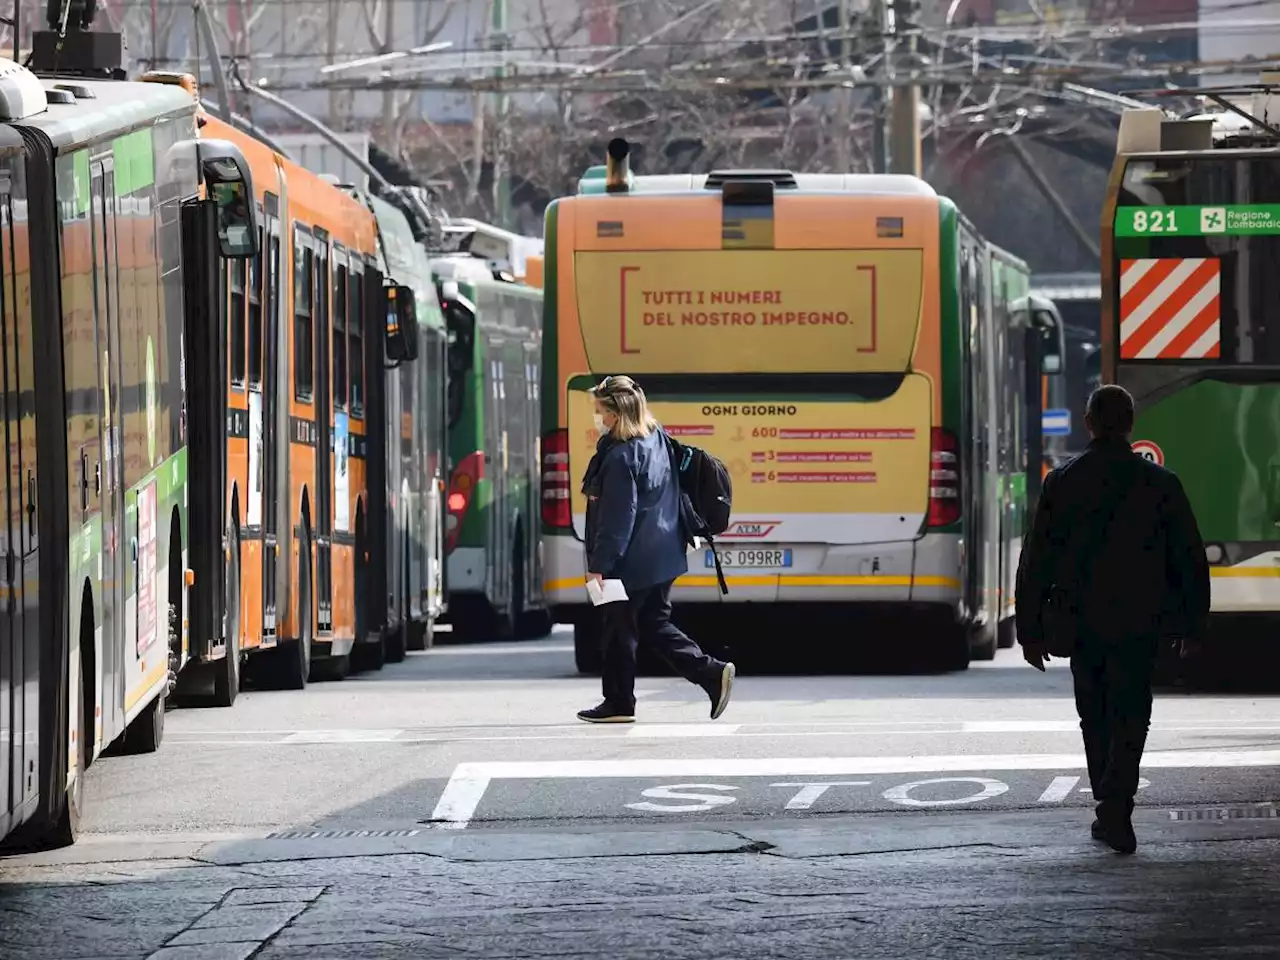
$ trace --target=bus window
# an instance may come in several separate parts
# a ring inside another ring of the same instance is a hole
[[[347,351],[348,274],[346,264],[339,259],[342,255],[340,249],[335,249],[334,291],[333,298],[333,401],[335,410],[345,410],[347,406],[348,394]]]
[[[264,246],[262,232],[263,228],[259,227],[259,244],[257,253],[250,262],[248,334],[248,381],[250,386],[260,388],[262,381],[262,308],[263,296],[262,285],[263,277],[262,262]]]
[[[351,416],[358,419],[362,418],[364,413],[365,380],[364,357],[363,352],[364,292],[363,275],[356,269],[350,272],[348,280],[349,289],[348,332],[348,366],[350,382],[349,402]]]
[[[458,292],[456,282],[448,281],[441,285],[442,306],[447,328],[447,422],[449,427],[455,426],[461,417],[464,401],[465,375],[473,366],[474,356],[475,312]]]
[[[245,341],[246,333],[245,322],[246,279],[249,273],[248,261],[242,259],[234,261],[229,265],[230,275],[230,316],[229,320],[231,335],[230,377],[232,386],[243,389],[245,381]]]
[[[294,368],[295,398],[301,402],[311,402],[314,390],[314,351],[312,310],[314,257],[310,236],[295,225],[294,309],[295,313],[294,349]]]

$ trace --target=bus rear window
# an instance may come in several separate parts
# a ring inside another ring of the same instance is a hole
[[[1259,158],[1173,157],[1131,160],[1126,167],[1116,209],[1114,253],[1116,260],[1120,357],[1122,362],[1201,363],[1233,365],[1280,365],[1280,226],[1280,174],[1272,161]]]
[[[920,249],[861,250],[702,250],[694,251],[578,252],[575,258],[577,304],[588,360],[593,370],[626,370],[630,373],[837,373],[904,372],[908,366],[920,323],[924,256]]]

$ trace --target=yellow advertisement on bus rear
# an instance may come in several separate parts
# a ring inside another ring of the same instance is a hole
[[[633,373],[825,373],[900,372],[907,369],[920,322],[923,264],[921,249],[866,250],[733,250],[650,252],[576,252],[574,262],[577,304],[585,350],[591,369]]]
[[[892,542],[915,538],[927,513],[930,462],[931,388],[927,377],[911,373],[892,396],[875,402],[832,399],[754,399],[747,395],[712,399],[669,401],[649,396],[651,411],[674,438],[714,454],[726,464],[734,484],[731,528],[720,539],[731,541],[847,543]],[[580,489],[580,477],[596,448],[592,397],[580,389],[569,391],[570,462],[575,473],[572,494],[573,522],[581,537],[585,526],[585,498]]]

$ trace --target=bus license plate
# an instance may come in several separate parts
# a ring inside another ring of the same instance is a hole
[[[792,549],[735,548],[731,549],[720,548],[721,565],[726,568],[788,568],[792,566]],[[715,569],[715,556],[711,550],[705,550],[705,566],[709,569]]]

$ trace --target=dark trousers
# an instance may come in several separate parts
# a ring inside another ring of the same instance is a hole
[[[628,600],[604,605],[600,608],[604,617],[604,651],[602,681],[604,699],[614,708],[633,711],[635,703],[634,689],[638,641],[642,642],[661,656],[678,673],[689,681],[704,687],[718,675],[723,665],[704,653],[697,644],[671,622],[670,591],[674,580],[650,587],[628,591]]]
[[[1156,658],[1155,641],[1136,640],[1116,645],[1084,644],[1071,659],[1075,697],[1085,748],[1090,780],[1099,819],[1125,819],[1131,815],[1138,786],[1140,762],[1149,728],[1153,704],[1152,679]]]

